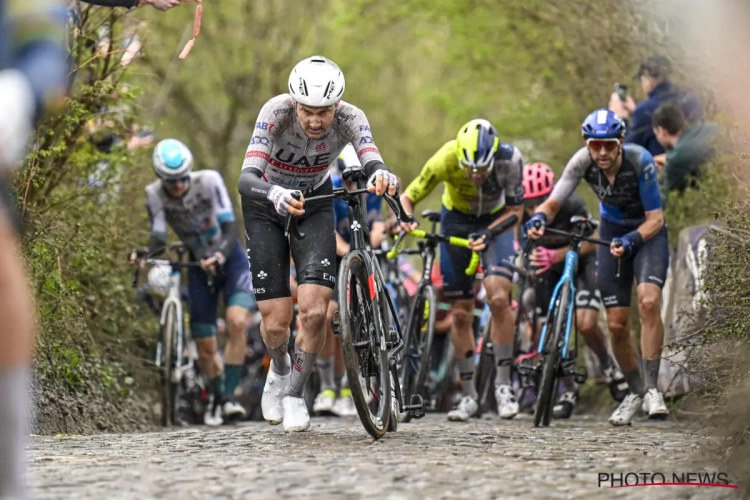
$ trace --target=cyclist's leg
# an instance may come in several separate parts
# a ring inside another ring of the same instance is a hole
[[[29,397],[27,393],[30,375],[30,363],[34,340],[34,313],[23,262],[19,254],[19,245],[7,207],[13,206],[11,199],[5,191],[4,180],[0,179],[1,200],[0,205],[0,297],[0,317],[2,321],[0,328],[0,415],[0,498],[25,498],[24,476],[25,466],[24,448],[27,435]]]
[[[654,238],[644,243],[634,258],[634,272],[637,284],[638,307],[641,320],[641,349],[645,364],[645,389],[647,393],[644,403],[644,407],[650,416],[667,415],[667,409],[657,387],[664,333],[661,315],[661,293],[666,277],[669,261],[669,254],[667,230],[665,226]]]
[[[315,366],[320,378],[320,392],[317,396],[312,410],[317,413],[322,412],[328,412],[332,411],[336,402],[335,358],[337,345],[336,338],[333,332],[332,323],[334,315],[338,308],[337,300],[338,294],[338,283],[336,283],[331,299],[328,305],[325,322],[326,328],[326,337]],[[338,277],[338,272],[340,260],[337,256],[336,263],[336,274]]]
[[[252,280],[247,259],[238,240],[222,269],[225,276],[224,289],[226,304],[227,341],[224,354],[224,368],[225,380],[224,393],[225,397],[224,410],[225,414],[231,417],[242,418],[245,414],[244,408],[234,401],[234,392],[238,384],[247,351],[247,335],[246,331],[251,321],[251,311],[257,306],[252,291]]]
[[[200,268],[189,268],[188,273],[189,305],[191,334],[195,340],[198,353],[198,362],[206,381],[211,398],[211,402],[204,416],[204,424],[212,426],[219,426],[223,421],[219,409],[222,405],[224,388],[221,363],[217,351],[217,321],[218,293],[209,289],[206,275]]]
[[[375,249],[380,248],[382,242],[386,237],[386,224],[382,221],[374,221],[370,228],[370,234],[371,236],[370,241],[371,247]]]
[[[283,419],[282,401],[283,393],[288,385],[291,374],[291,362],[287,351],[293,314],[293,303],[291,297],[289,247],[288,239],[284,237],[283,221],[270,205],[243,199],[242,203],[248,260],[254,287],[254,293],[262,318],[260,329],[263,341],[267,348],[271,361],[261,402],[264,419],[273,425],[281,423]]]
[[[478,397],[473,379],[475,368],[475,361],[474,357],[475,343],[472,327],[474,316],[474,276],[467,276],[464,272],[470,261],[471,253],[467,250],[441,242],[440,249],[440,268],[443,279],[443,293],[451,305],[452,320],[451,339],[454,348],[456,365],[460,374],[463,397],[458,407],[447,415],[450,420],[465,421],[478,411]],[[464,217],[443,207],[442,224],[443,234],[454,236],[466,236],[472,232],[473,226],[466,226]]]
[[[299,285],[298,290],[299,319],[301,328],[295,342],[294,367],[289,385],[284,395],[284,424],[286,430],[301,431],[309,428],[309,416],[302,396],[305,384],[315,365],[318,354],[323,346],[326,334],[326,317],[329,303],[336,280],[336,244],[332,234],[334,223],[333,204],[330,199],[305,205],[306,214],[298,220],[299,230],[308,236],[302,241],[291,238],[291,250],[297,271]],[[316,195],[331,191],[329,183]]]
[[[640,408],[644,391],[638,360],[628,325],[630,300],[633,280],[633,258],[621,258],[618,266],[618,259],[611,254],[609,247],[599,246],[597,250],[597,282],[607,314],[607,320],[613,352],[628,384],[629,393],[611,416],[609,422],[614,425],[628,425],[635,414]],[[600,227],[601,238],[607,240],[624,235],[627,229],[612,225],[602,220]]]

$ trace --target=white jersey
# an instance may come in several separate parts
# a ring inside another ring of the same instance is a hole
[[[270,99],[260,111],[255,127],[254,134],[250,141],[243,165],[243,170],[251,168],[259,171],[262,175],[262,179],[272,185],[276,185],[289,189],[305,191],[319,187],[329,178],[329,165],[334,164],[340,153],[348,143],[352,144],[362,165],[374,160],[383,161],[378,149],[374,143],[368,121],[364,113],[356,107],[344,101],[340,101],[336,107],[333,124],[326,134],[319,139],[310,139],[303,132],[297,120],[294,102],[287,93]]]
[[[151,223],[152,232],[166,235],[168,226],[172,228],[179,238],[190,250],[195,258],[200,259],[217,251],[222,235],[221,224],[225,222],[233,222],[235,218],[227,189],[220,174],[213,170],[203,170],[190,173],[190,186],[183,198],[172,198],[162,189],[162,180],[157,180],[146,187],[147,199],[147,208]]]

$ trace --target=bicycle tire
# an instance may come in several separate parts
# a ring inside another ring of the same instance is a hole
[[[495,374],[497,369],[494,357],[491,338],[491,326],[492,320],[490,316],[486,322],[483,329],[481,338],[482,346],[479,360],[477,364],[477,373],[475,379],[476,388],[478,396],[478,409],[475,418],[480,418],[485,411],[487,411],[490,389],[494,384]]]
[[[387,349],[383,349],[385,342],[381,325],[378,317],[377,304],[369,294],[370,288],[363,254],[359,250],[347,254],[342,260],[339,273],[339,301],[341,332],[345,365],[353,400],[363,427],[374,439],[379,439],[387,432],[391,409],[390,370]],[[377,394],[373,394],[373,401],[368,405],[360,379],[362,374],[370,387],[372,383],[370,374],[374,372],[377,377]],[[367,348],[366,359],[361,361],[358,351],[362,351],[362,347]],[[366,332],[362,336],[362,326],[366,327]],[[357,319],[361,324],[353,324]],[[359,344],[369,342],[369,346]]]
[[[544,427],[549,426],[555,397],[560,360],[560,351],[562,338],[568,313],[567,309],[570,298],[570,286],[564,285],[561,291],[560,299],[548,318],[548,324],[554,314],[554,326],[553,330],[546,340],[545,352],[543,362],[541,388],[537,401],[537,406],[534,416],[534,426],[539,428],[540,422]]]
[[[161,416],[161,425],[164,427],[169,427],[175,422],[174,413],[176,406],[176,400],[177,384],[173,383],[172,379],[175,366],[175,354],[174,344],[176,340],[176,309],[174,305],[170,305],[167,309],[165,323],[162,329],[162,364],[161,375],[162,379],[161,396],[162,401]]]
[[[404,356],[401,364],[399,376],[401,383],[402,398],[405,404],[410,404],[412,394],[422,394],[429,371],[431,353],[434,334],[438,302],[434,288],[429,284],[419,288],[415,297],[409,316],[408,324],[404,341]],[[429,307],[427,314],[427,330],[425,335],[421,334],[425,319],[424,306]],[[404,423],[410,421],[412,417],[407,413],[403,418]],[[417,350],[412,355],[412,349]]]

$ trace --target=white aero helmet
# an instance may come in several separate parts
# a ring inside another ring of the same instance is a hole
[[[184,143],[175,139],[164,139],[157,144],[154,150],[152,161],[153,167],[158,177],[167,180],[176,180],[188,176],[192,169],[193,165],[193,155]]]
[[[172,270],[170,266],[162,264],[158,264],[151,267],[148,273],[148,282],[153,292],[165,296],[168,294]]]
[[[313,56],[298,63],[290,73],[288,85],[290,95],[296,102],[313,107],[325,107],[338,103],[343,95],[345,87],[345,80],[342,71],[333,61],[321,56]]]

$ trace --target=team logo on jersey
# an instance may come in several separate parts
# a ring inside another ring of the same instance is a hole
[[[326,147],[326,145],[325,143],[321,143],[314,147],[316,152],[320,152],[325,151]]]

